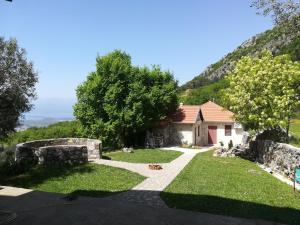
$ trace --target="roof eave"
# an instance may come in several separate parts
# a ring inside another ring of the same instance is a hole
[[[229,123],[234,123],[235,121],[234,120],[228,121],[230,120],[225,121],[227,120],[205,120],[202,122],[216,122]]]
[[[171,123],[178,124],[194,124],[196,122],[173,122]]]

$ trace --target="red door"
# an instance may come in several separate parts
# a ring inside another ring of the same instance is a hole
[[[208,144],[216,144],[217,142],[217,126],[208,126]]]

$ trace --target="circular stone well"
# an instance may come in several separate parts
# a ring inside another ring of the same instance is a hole
[[[57,139],[51,139],[39,140],[21,143],[16,146],[15,159],[17,162],[24,161],[33,161],[38,162],[38,164],[52,165],[63,164],[71,164],[84,163],[90,160],[98,159],[102,158],[102,143],[100,140],[83,138],[59,138]]]

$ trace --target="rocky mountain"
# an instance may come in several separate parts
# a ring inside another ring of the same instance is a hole
[[[244,56],[252,56],[257,54],[265,49],[269,50],[275,55],[286,54],[290,54],[293,60],[300,60],[300,16],[293,20],[288,23],[277,26],[270,30],[268,30],[251,38],[243,43],[237,48],[232,52],[223,57],[222,59],[215,63],[207,67],[202,73],[195,77],[190,81],[180,87],[182,91],[189,89],[193,89],[205,86],[210,84],[221,79],[232,69],[234,65],[237,60]]]

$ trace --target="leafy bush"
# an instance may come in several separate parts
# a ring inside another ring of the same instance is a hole
[[[256,135],[256,139],[261,140],[271,140],[275,142],[286,142],[286,134],[285,130],[282,129],[277,127],[278,128],[268,129],[264,130],[263,132],[259,133]]]
[[[7,149],[5,150],[0,152],[0,167],[7,165],[9,165],[13,163],[14,161],[14,151],[11,149]]]
[[[228,149],[234,148],[233,147],[233,143],[231,139],[230,142],[228,144]]]
[[[1,152],[0,153],[0,175],[7,177],[7,176],[16,175],[20,174],[28,170],[34,165],[37,164],[33,161],[26,161],[18,162],[18,164],[15,160],[14,148],[12,147],[10,147]]]
[[[63,121],[65,122],[61,122],[49,125],[48,127],[44,127],[40,128],[34,127],[28,129],[24,131],[17,132],[12,134],[5,140],[5,144],[9,145],[7,146],[12,146],[17,144],[23,142],[42,139],[63,138],[72,137],[80,137],[82,136],[80,130],[81,126],[79,122],[77,121]]]

